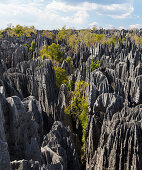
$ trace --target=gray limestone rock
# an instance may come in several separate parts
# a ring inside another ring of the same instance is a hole
[[[72,170],[70,169],[79,170],[80,168],[80,167],[77,155],[75,151],[75,148],[72,139],[71,131],[64,127],[62,123],[58,121],[59,122],[54,122],[54,123],[51,130],[44,138],[41,151],[42,152],[43,160],[44,164],[48,163],[49,164],[58,164],[59,168],[60,166],[59,170]]]
[[[40,162],[34,161],[20,160],[19,161],[15,161],[11,162],[11,164],[12,170],[49,170],[47,169],[41,168],[40,164],[38,163]]]
[[[52,64],[50,60],[43,60],[45,61],[37,60],[33,60],[35,61],[22,62],[17,65],[17,69],[15,70],[8,70],[8,72],[5,72],[4,77],[6,81],[7,82],[15,89],[20,93],[20,96],[18,96],[22,99],[29,96],[30,95],[35,97],[40,103],[42,107],[42,110],[47,113],[48,116],[52,116],[52,118],[56,120],[56,115],[55,111],[56,111],[57,94],[56,79],[54,69]]]
[[[32,99],[24,103],[22,103],[20,99],[18,97],[14,96],[6,99],[7,103],[6,107],[9,108],[4,112],[5,122],[4,122],[6,137],[7,142],[8,142],[10,157],[11,160],[19,160],[25,158],[27,159],[40,160],[40,149],[39,145],[41,140],[40,137],[42,134],[42,129],[41,131],[42,125],[42,121],[40,109],[39,111],[37,106],[32,103],[36,102],[35,99]],[[30,108],[30,110],[26,110],[26,103]],[[33,104],[33,106],[30,105]],[[38,134],[41,133],[40,135]]]
[[[4,36],[0,39],[0,170],[29,170],[79,170],[80,168],[78,157],[75,150],[75,146],[79,154],[81,146],[78,139],[82,137],[74,133],[72,138],[70,130],[63,125],[70,125],[71,130],[80,122],[73,122],[64,113],[64,108],[68,102],[68,97],[69,93],[65,85],[62,85],[58,94],[56,83],[56,79],[53,65],[50,60],[40,58],[40,51],[44,45],[49,45],[55,41],[41,36],[42,31],[37,31],[36,35],[31,33],[31,37],[22,36],[16,37],[11,37],[3,33]],[[65,57],[70,56],[73,60],[72,66],[65,60],[57,66],[64,68],[70,79],[74,83],[77,81],[86,81],[89,85],[86,91],[88,95],[88,105],[89,109],[85,139],[86,170],[142,170],[142,141],[141,137],[142,131],[142,61],[142,46],[131,40],[130,34],[134,33],[139,36],[142,36],[142,30],[124,30],[120,31],[112,30],[102,30],[95,30],[94,33],[107,35],[105,37],[111,37],[112,35],[119,36],[120,40],[115,44],[103,44],[97,43],[93,46],[86,47],[86,45],[81,41],[77,52],[73,53],[68,45],[64,42],[60,41],[61,47],[65,53]],[[91,65],[92,59],[100,61],[100,68],[91,72]],[[36,42],[36,47],[32,57],[28,47],[32,42]],[[77,128],[80,135],[83,129]],[[56,35],[59,31],[53,31]],[[125,43],[122,41],[125,37]],[[74,146],[73,140],[76,142]],[[75,90],[73,85],[72,90]],[[10,160],[12,161],[10,167]],[[38,57],[41,59],[36,59]]]
[[[109,91],[109,85],[107,77],[100,71],[95,71],[91,72],[90,82],[94,84],[97,88],[99,94],[106,93],[110,92]]]
[[[10,158],[8,150],[8,144],[7,144],[5,135],[4,122],[5,121],[4,118],[4,107],[3,109],[4,105],[3,102],[5,102],[5,100],[3,96],[3,95],[0,94],[0,169],[3,170],[11,170],[10,163]]]
[[[99,96],[98,97],[95,103],[94,102],[93,110],[94,114],[96,112],[100,112],[105,113],[107,109],[111,110],[111,113],[113,110],[113,114],[114,113],[122,109],[123,107],[123,98],[115,94],[109,93],[104,93]]]
[[[60,89],[58,97],[58,106],[57,104],[58,109],[57,116],[57,120],[59,120],[63,122],[64,122],[65,116],[64,109],[67,103],[67,88],[65,84],[62,84],[60,88]]]
[[[142,118],[142,105],[139,105],[134,108],[130,108],[126,107],[120,112],[115,113],[112,117],[108,116],[104,119],[101,130],[99,142],[97,147],[92,142],[97,140],[97,135],[93,136],[91,135],[88,140],[91,145],[93,145],[94,150],[90,148],[90,154],[88,154],[89,152],[87,154],[89,158],[86,165],[86,169],[90,170],[107,169],[105,170],[112,169],[110,170],[121,169],[125,169],[123,170],[130,169],[136,169],[141,170],[142,164],[142,155],[141,153],[142,149],[141,136],[142,128],[141,124]],[[91,125],[89,131],[91,131],[92,127]],[[104,113],[109,115],[109,112]],[[95,130],[96,126],[95,124],[94,129]],[[96,132],[94,131],[93,131],[94,134]]]

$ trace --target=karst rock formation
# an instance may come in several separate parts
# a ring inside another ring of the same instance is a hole
[[[89,85],[86,91],[88,95],[88,103],[87,124],[85,136],[85,141],[84,156],[85,164],[81,166],[81,159],[79,153],[81,150],[78,133],[72,132],[73,126],[71,119],[64,113],[64,108],[67,103],[68,94],[66,85],[63,83],[58,91],[57,87],[54,66],[51,60],[39,58],[40,51],[45,44],[50,44],[49,38],[41,37],[41,31],[37,31],[37,34],[30,37],[23,36],[15,37],[11,37],[5,34],[0,40],[0,170],[93,170],[142,170],[142,45],[134,43],[127,35],[129,31],[123,30],[116,33],[127,41],[124,44],[120,41],[115,45],[111,45],[96,43],[96,45],[88,47],[84,45],[80,46],[77,52],[69,52],[71,50],[64,45],[66,49],[71,56],[73,60],[73,64],[71,67],[64,59],[61,66],[74,82],[81,81],[86,81]],[[34,53],[34,58],[30,55],[28,47],[23,44],[36,42],[36,47]],[[100,67],[91,72],[91,62],[93,58],[100,61]],[[109,36],[110,32],[106,30],[105,34]],[[136,33],[142,36],[142,30]]]

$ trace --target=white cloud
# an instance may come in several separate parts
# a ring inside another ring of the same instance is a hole
[[[78,24],[76,23],[81,24],[86,23],[89,16],[87,12],[85,11],[79,11],[76,13],[75,14],[72,21],[74,24]]]
[[[45,0],[6,0],[2,2],[1,0],[0,1],[0,20],[1,26],[5,27],[7,23],[19,24],[26,25],[34,25],[38,28],[49,29],[54,27],[55,28],[60,27],[67,24],[67,25],[72,26],[83,26],[87,24],[88,26],[89,13],[102,15],[109,16],[113,18],[126,18],[131,15],[134,9],[133,8],[131,0],[129,1],[131,2],[127,2],[120,4],[106,4],[106,5],[94,3],[85,2],[74,5],[69,4],[65,2],[53,0],[53,1],[47,3]],[[48,27],[46,26],[49,25]]]
[[[127,29],[125,27],[121,26],[117,28],[120,30]]]
[[[105,29],[115,29],[115,27],[114,26],[110,24],[111,25],[107,25],[106,24]]]
[[[129,28],[132,29],[138,29],[142,28],[142,25],[138,24],[134,24],[136,25],[130,25]]]
[[[97,26],[99,24],[97,22],[93,22],[89,24],[90,27]]]

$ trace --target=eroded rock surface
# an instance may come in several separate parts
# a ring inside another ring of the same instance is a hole
[[[142,90],[142,47],[129,39],[129,31],[123,30],[115,33],[120,37],[126,39],[124,44],[120,41],[115,45],[101,44],[97,43],[94,47],[87,46],[81,42],[77,52],[73,53],[65,43],[61,44],[65,53],[63,62],[58,65],[64,68],[72,84],[71,90],[73,91],[75,82],[80,81],[85,81],[89,84],[86,92],[88,96],[88,102],[87,125],[85,139],[85,151],[84,153],[86,164],[82,166],[78,159],[81,154],[81,145],[80,140],[82,134],[80,122],[73,122],[64,112],[64,108],[68,102],[69,92],[66,85],[61,85],[59,92],[56,85],[56,79],[54,67],[51,61],[44,58],[42,60],[39,56],[43,45],[48,45],[53,41],[41,36],[42,31],[38,31],[37,34],[30,37],[23,36],[15,37],[10,37],[7,35],[0,39],[0,170],[78,170],[82,169],[91,170],[142,170]],[[100,60],[100,68],[91,71],[91,66],[92,58],[94,62]],[[26,44],[30,44],[34,41],[36,46],[32,56]],[[112,33],[108,30],[95,30],[98,34],[103,33],[110,37]],[[73,66],[66,62],[66,56],[72,57]],[[75,127],[77,131],[72,135],[71,130]],[[141,31],[136,31],[136,35],[142,35]]]

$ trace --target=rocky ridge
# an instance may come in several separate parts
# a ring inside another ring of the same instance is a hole
[[[49,43],[48,39],[41,37],[39,33],[29,38],[25,37],[13,38],[6,37],[0,40],[0,159],[0,169],[5,170],[29,170],[33,169],[37,170],[41,169],[46,170],[68,170],[72,169],[76,170],[80,170],[80,164],[78,158],[75,136],[79,134],[71,134],[72,127],[67,127],[71,122],[64,113],[64,106],[66,106],[68,93],[65,85],[61,86],[59,93],[57,91],[56,82],[56,78],[53,65],[51,61],[46,59],[33,59],[30,55],[27,47],[23,45],[28,41],[36,41],[36,48],[34,54],[35,58],[39,56],[39,51],[43,45]],[[61,66],[65,69],[67,74],[71,74],[71,79],[75,81],[86,81],[89,85],[87,90],[89,107],[87,125],[85,139],[85,149],[86,165],[81,169],[92,170],[119,170],[121,169],[142,170],[142,141],[141,137],[142,129],[142,50],[141,45],[137,45],[127,37],[127,31],[123,30],[117,33],[126,38],[126,43],[119,42],[116,46],[97,44],[93,47],[87,47],[83,45],[76,54],[72,54],[73,62],[73,66],[71,67],[63,61]],[[100,68],[91,72],[91,62],[93,58],[100,61]],[[106,31],[105,34],[111,34]],[[136,33],[141,35],[141,32]]]

